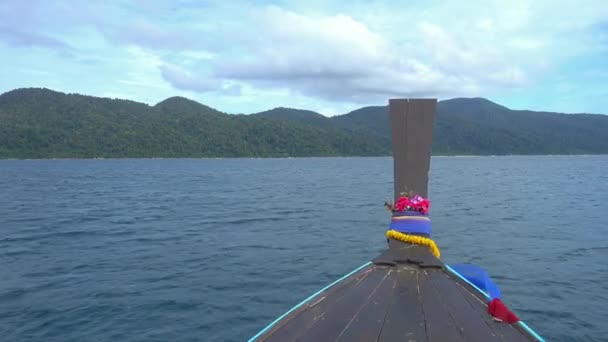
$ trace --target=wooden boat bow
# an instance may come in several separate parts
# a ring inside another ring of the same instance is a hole
[[[409,341],[542,341],[541,337],[522,322],[510,324],[499,322],[488,312],[489,295],[439,259],[439,250],[430,238],[430,219],[426,237],[413,237],[398,239],[399,235],[389,234],[388,248],[376,258],[314,294],[278,318],[251,338],[249,342],[324,341],[365,341],[386,342]],[[389,101],[393,140],[394,174],[394,193],[396,202],[402,192],[412,190],[422,196],[427,197],[432,137],[437,99],[397,99]]]
[[[532,341],[543,340],[524,324],[506,324],[495,320],[488,313],[487,299],[484,293],[455,273],[432,254],[426,247],[390,240],[388,249],[371,262],[299,304],[296,308],[254,337],[249,341],[382,341],[386,342],[405,341]]]

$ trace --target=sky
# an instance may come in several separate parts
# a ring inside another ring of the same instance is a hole
[[[547,0],[392,1],[356,0],[257,1],[153,0],[72,1],[0,0],[0,93],[21,87],[44,87],[64,92],[133,100],[153,104],[172,96],[183,96],[229,113],[253,113],[280,106],[314,110],[328,116],[346,113],[361,106],[386,104],[389,98],[402,97],[484,97],[511,108],[577,113],[608,113],[608,2],[604,0],[559,1]]]

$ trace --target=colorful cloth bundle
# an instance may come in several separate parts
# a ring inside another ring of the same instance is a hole
[[[431,221],[428,215],[430,204],[429,200],[418,195],[408,197],[404,196],[399,199],[392,208],[392,216],[387,237],[411,243],[418,244],[429,245],[435,256],[439,258],[439,251],[431,237]],[[474,265],[464,264],[458,264],[450,267],[462,277],[482,291],[487,294],[489,300],[488,305],[488,313],[493,316],[495,320],[510,324],[518,322],[519,318],[502,302],[500,298],[501,294],[499,289],[493,282],[485,270]]]
[[[410,197],[400,197],[393,207],[393,215],[388,229],[407,234],[420,235],[430,237],[431,235],[431,221],[428,215],[430,205],[430,201],[418,195]]]
[[[402,233],[420,235],[430,237],[432,232],[431,227],[431,221],[429,217],[419,212],[413,211],[402,211],[393,213],[389,227],[390,230],[394,230]]]
[[[487,294],[489,299],[488,306],[488,311],[496,320],[511,324],[519,321],[519,318],[500,300],[501,293],[498,287],[491,279],[486,271],[478,266],[467,264],[458,264],[449,266],[460,275],[474,285]]]
[[[425,215],[428,215],[428,211],[430,207],[430,201],[427,199],[419,195],[416,195],[411,198],[405,197],[399,198],[394,207],[394,211],[412,211],[419,212]]]

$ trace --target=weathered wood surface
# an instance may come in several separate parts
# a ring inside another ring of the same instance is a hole
[[[486,299],[469,285],[449,272],[427,249],[391,240],[388,250],[373,261],[375,262],[313,298],[273,326],[255,341],[309,341],[313,342],[334,341],[372,341],[376,342],[427,341],[536,341],[518,325],[510,325],[494,321],[487,311]]]
[[[395,202],[401,193],[412,190],[424,197],[428,197],[428,185],[431,151],[437,101],[436,99],[391,99],[389,103],[394,165],[394,194]]]

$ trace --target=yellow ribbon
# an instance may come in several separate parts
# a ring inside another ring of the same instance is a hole
[[[440,257],[440,253],[439,249],[436,244],[432,239],[425,237],[413,235],[406,234],[393,230],[389,230],[385,233],[387,237],[404,242],[418,245],[427,246],[430,250],[433,255],[438,258]]]

